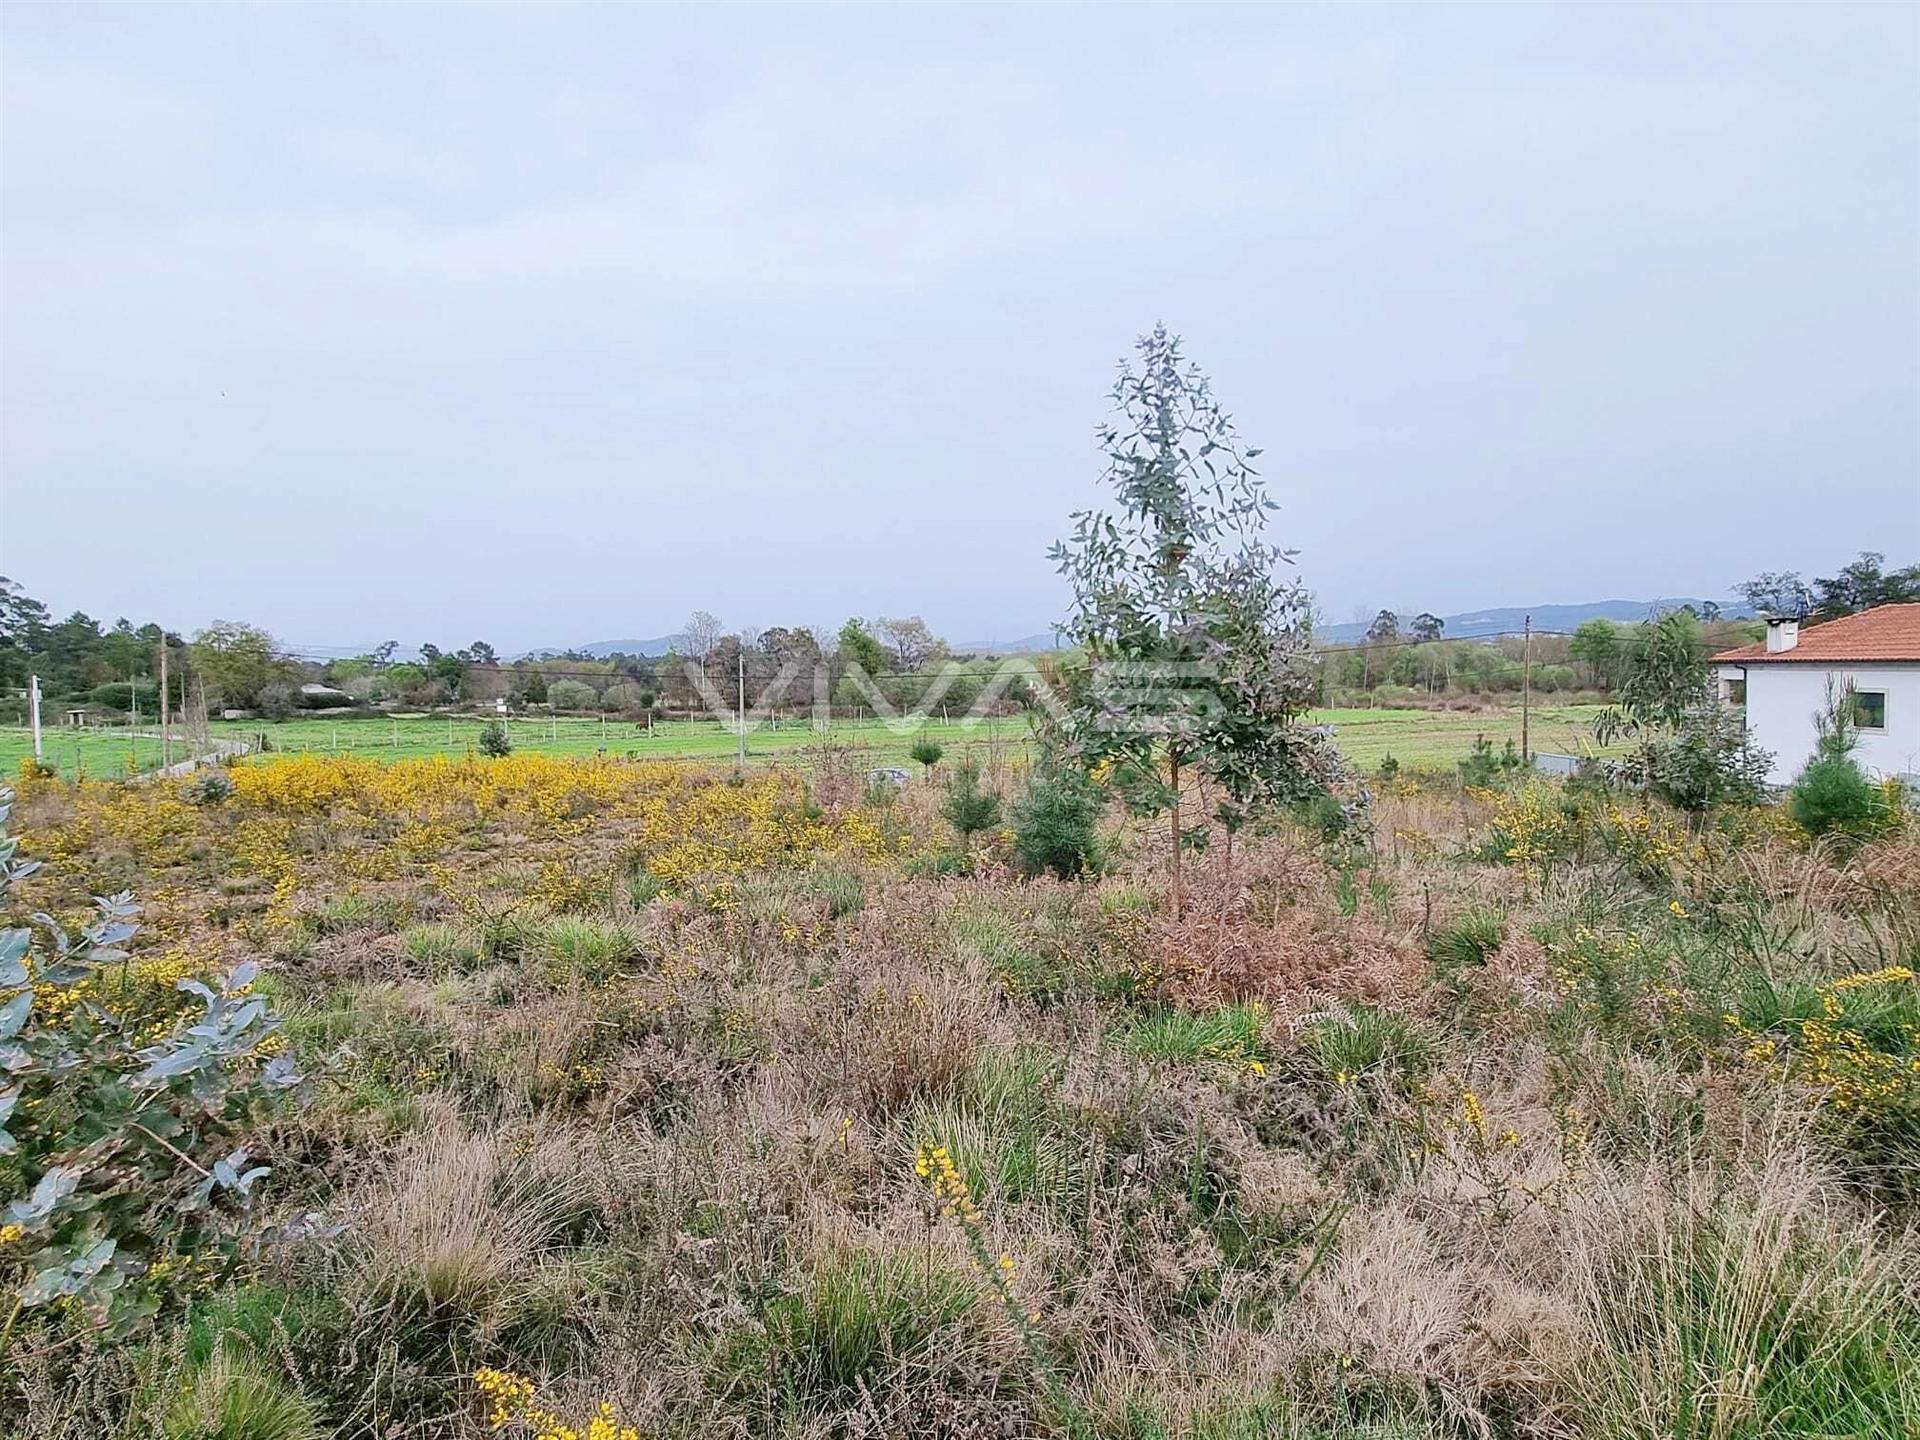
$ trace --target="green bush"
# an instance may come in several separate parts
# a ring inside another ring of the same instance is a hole
[[[150,680],[139,680],[131,683],[124,681],[111,682],[96,686],[85,694],[96,705],[124,712],[128,711],[137,703],[141,715],[158,716],[158,684]]]
[[[1856,838],[1867,835],[1878,828],[1885,810],[1881,794],[1850,755],[1832,755],[1813,758],[1797,778],[1789,795],[1788,808],[1793,820],[1811,835],[1818,836],[1835,833]]]
[[[1830,693],[1824,710],[1816,716],[1817,738],[1814,755],[1796,779],[1788,797],[1788,811],[1796,823],[1813,837],[1832,834],[1856,839],[1866,837],[1884,826],[1889,816],[1884,794],[1868,779],[1853,755],[1859,741],[1852,725],[1852,693]]]
[[[1001,801],[998,795],[981,788],[978,763],[970,757],[955,768],[948,780],[946,800],[942,808],[943,815],[959,834],[963,846],[970,846],[974,835],[998,825],[1001,819]]]
[[[1469,756],[1458,763],[1460,782],[1463,788],[1487,789],[1495,787],[1500,781],[1521,769],[1523,762],[1510,738],[1498,753],[1483,735],[1476,735]]]
[[[202,769],[183,789],[182,796],[187,802],[199,806],[211,807],[223,804],[232,794],[235,787],[227,771],[217,766]]]
[[[1680,809],[1697,814],[1723,804],[1750,805],[1762,800],[1773,755],[1754,746],[1738,713],[1710,699],[1689,709],[1671,731],[1654,737],[1622,766],[1623,776],[1631,783],[1644,785],[1653,795]]]
[[[513,745],[505,723],[498,719],[488,721],[482,728],[478,740],[478,749],[485,755],[492,758],[501,758],[511,753]]]
[[[592,686],[581,681],[572,679],[559,679],[548,682],[547,693],[548,702],[555,711],[596,709],[600,701],[599,692]]]
[[[1025,793],[1014,809],[1015,851],[1023,870],[1032,875],[1048,871],[1066,880],[1099,869],[1097,825],[1101,809],[1099,795],[1078,771],[1065,768],[1031,773]]]
[[[137,908],[127,892],[95,901],[99,917],[75,940],[44,914],[0,933],[0,1057],[10,1085],[0,1100],[0,1193],[14,1197],[0,1216],[11,1235],[6,1279],[16,1317],[64,1302],[108,1334],[124,1334],[151,1319],[200,1269],[236,1253],[251,1226],[252,1190],[268,1170],[249,1164],[249,1149],[298,1076],[289,1057],[261,1055],[281,1021],[254,988],[259,968],[249,961],[210,983],[129,953]],[[17,843],[4,833],[13,792],[0,788],[0,917],[16,909],[14,885],[40,867],[14,858]]]
[[[941,759],[944,753],[943,748],[937,743],[924,737],[915,741],[909,751],[911,758],[924,766],[930,780],[931,770]]]

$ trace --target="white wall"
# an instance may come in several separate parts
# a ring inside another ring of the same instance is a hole
[[[1797,663],[1760,663],[1746,666],[1746,725],[1755,743],[1775,756],[1769,782],[1780,786],[1791,783],[1813,751],[1816,734],[1814,716],[1826,707],[1828,680],[1838,689],[1851,682],[1856,689],[1886,692],[1886,733],[1860,732],[1856,759],[1873,775],[1920,774],[1920,665],[1851,666],[1801,662]],[[1742,666],[1718,666],[1721,681],[1740,678]]]

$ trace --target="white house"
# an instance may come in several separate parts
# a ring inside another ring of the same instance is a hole
[[[1747,731],[1757,745],[1775,755],[1769,783],[1790,784],[1815,749],[1816,717],[1828,704],[1829,689],[1838,696],[1851,688],[1854,724],[1860,740],[1855,758],[1873,775],[1920,777],[1920,603],[1886,605],[1804,629],[1792,619],[1768,619],[1766,640],[1712,656],[1722,697],[1734,705],[1744,705]]]

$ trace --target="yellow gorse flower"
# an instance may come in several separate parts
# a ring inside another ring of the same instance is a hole
[[[584,1425],[574,1425],[539,1403],[535,1384],[525,1376],[484,1366],[475,1372],[474,1381],[488,1405],[488,1424],[497,1431],[513,1426],[538,1440],[639,1440],[639,1430],[621,1422],[611,1402],[601,1401]]]

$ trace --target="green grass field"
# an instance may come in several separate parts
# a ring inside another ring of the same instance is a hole
[[[1517,708],[1479,712],[1367,709],[1314,711],[1313,721],[1334,725],[1338,746],[1354,765],[1371,770],[1389,754],[1415,768],[1445,768],[1467,754],[1477,734],[1497,745],[1521,735]],[[484,718],[412,716],[214,723],[211,730],[219,740],[248,741],[264,733],[277,753],[353,753],[375,758],[463,755],[475,746]],[[515,748],[546,753],[635,755],[639,758],[728,762],[736,755],[737,736],[716,721],[673,721],[649,728],[626,720],[563,718],[508,720]],[[943,745],[950,753],[997,743],[1017,750],[1025,745],[1029,728],[1023,718],[893,727],[876,721],[838,721],[829,732],[814,732],[803,719],[749,733],[749,761],[807,761],[807,750],[824,742],[856,749],[871,765],[907,764],[910,745],[923,734]],[[44,733],[44,756],[64,775],[118,776],[128,773],[130,754],[142,770],[160,763],[160,741],[146,733],[130,738],[125,731],[48,729]],[[1532,711],[1532,744],[1534,751],[1591,754],[1594,706],[1541,706]],[[0,731],[0,764],[9,775],[32,749],[28,730],[15,726]],[[176,736],[176,759],[187,753]]]

